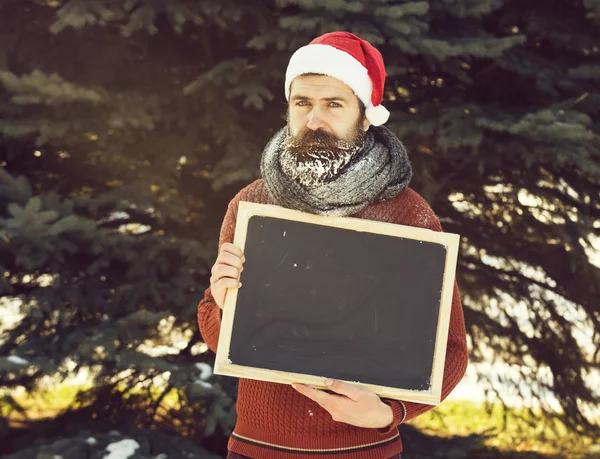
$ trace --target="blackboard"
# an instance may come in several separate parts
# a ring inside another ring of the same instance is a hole
[[[238,214],[235,243],[244,250],[246,258],[241,280],[243,288],[228,292],[224,308],[215,373],[280,382],[303,382],[322,388],[325,378],[335,378],[366,387],[386,397],[436,404],[439,400],[458,241],[458,236],[410,227],[350,218],[316,216],[278,207],[241,202]]]

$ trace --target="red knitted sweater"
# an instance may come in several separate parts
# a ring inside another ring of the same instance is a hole
[[[400,423],[413,418],[433,408],[429,405],[391,400],[383,400],[392,407],[394,415],[393,422],[387,429],[370,429],[357,427],[334,421],[327,411],[311,400],[297,392],[290,385],[252,380],[242,378],[239,382],[237,405],[237,422],[228,444],[230,450],[249,457],[271,459],[310,459],[318,458],[381,459],[388,458],[402,451],[402,445],[397,427]],[[352,217],[426,228],[441,232],[440,222],[424,199],[408,187],[394,198],[370,206]],[[467,351],[464,318],[458,290],[455,283],[451,314],[443,380],[442,399],[446,398],[465,374],[467,363]],[[238,193],[230,203],[222,226],[219,245],[233,241],[239,200],[259,203],[276,204],[269,195],[263,180],[257,180]],[[198,308],[198,322],[203,338],[210,349],[216,352],[221,324],[221,313],[208,288]]]

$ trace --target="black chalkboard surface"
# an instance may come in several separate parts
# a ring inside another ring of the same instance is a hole
[[[242,202],[238,214],[235,243],[245,251],[246,261],[241,280],[244,286],[238,291],[229,291],[224,308],[215,373],[280,382],[303,382],[320,388],[328,377],[362,385],[384,396],[435,404],[439,402],[458,239],[456,235],[409,227],[349,218],[315,216],[277,207]]]

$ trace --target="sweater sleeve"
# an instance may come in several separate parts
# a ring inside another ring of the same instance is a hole
[[[198,306],[197,318],[200,331],[204,341],[211,350],[216,353],[217,349],[221,324],[221,310],[214,300],[209,286],[205,291],[204,297],[200,302]],[[221,228],[219,242],[219,249],[225,242],[233,243],[237,216],[237,211],[240,198],[240,193],[229,203]]]
[[[463,310],[457,283],[455,281],[451,310],[442,386],[441,401],[445,400],[465,374],[468,362],[468,355]],[[383,399],[385,403],[391,406],[394,415],[392,424],[378,431],[382,433],[388,433],[396,429],[399,424],[414,418],[434,408],[435,406],[420,403]],[[441,232],[442,228],[438,219],[427,203],[421,197],[419,204],[418,218],[413,226],[421,227]]]

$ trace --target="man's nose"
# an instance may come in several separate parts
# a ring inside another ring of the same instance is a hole
[[[307,128],[308,128],[314,131],[321,129],[325,127],[325,123],[324,122],[323,117],[318,108],[313,108],[308,117]]]

